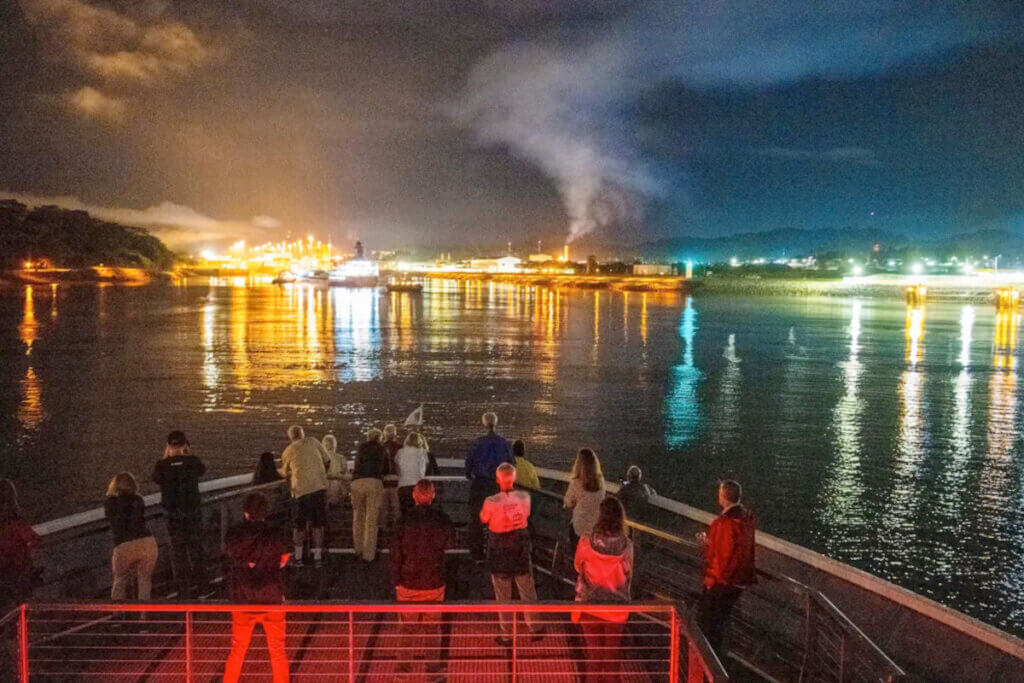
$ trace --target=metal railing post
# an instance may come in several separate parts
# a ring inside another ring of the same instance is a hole
[[[678,608],[673,605],[671,609],[670,628],[670,670],[669,675],[670,683],[677,683],[679,678],[679,627]]]
[[[185,613],[185,668],[186,682],[191,683],[193,680],[192,636],[192,613],[190,609],[186,608]]]
[[[512,620],[512,668],[511,679],[513,683],[517,680],[517,661],[518,639],[517,635],[518,631],[518,612],[511,612]],[[499,625],[501,621],[499,617]]]
[[[355,658],[354,635],[354,613],[349,610],[348,637],[349,663],[349,679],[350,683],[355,683]]]
[[[702,667],[700,654],[697,648],[691,639],[688,645],[687,678],[687,683],[704,683],[704,672]]]
[[[20,608],[19,623],[19,647],[20,651],[19,656],[19,674],[21,683],[28,683],[29,679],[28,646],[27,615],[27,606],[23,603]]]

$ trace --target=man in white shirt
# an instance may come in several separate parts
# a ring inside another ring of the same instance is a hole
[[[524,491],[514,489],[516,470],[514,466],[505,462],[497,468],[496,479],[500,492],[485,499],[480,514],[480,522],[489,528],[486,557],[497,602],[510,602],[512,597],[512,583],[516,584],[520,598],[525,602],[537,602],[537,595],[532,570],[532,546],[527,526],[531,510],[531,497]],[[514,613],[499,613],[502,633],[496,640],[501,645],[508,646],[512,644],[511,634],[515,617]],[[531,640],[539,639],[543,630],[534,613],[525,613],[524,618],[532,635]]]
[[[328,486],[327,473],[331,457],[316,438],[305,436],[302,426],[291,426],[288,431],[290,443],[282,454],[282,476],[288,479],[293,500],[293,525],[294,560],[297,566],[302,564],[307,524],[312,530],[311,554],[314,564],[319,565],[322,561],[325,528],[327,524],[326,491]]]

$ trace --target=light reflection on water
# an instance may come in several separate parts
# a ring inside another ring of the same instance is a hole
[[[62,287],[0,291],[0,399],[7,419],[0,428],[0,467],[18,480],[28,512],[43,519],[99,503],[110,473],[127,468],[146,479],[167,430],[184,428],[216,477],[249,469],[257,452],[282,449],[286,425],[302,421],[317,435],[332,430],[349,449],[367,425],[400,420],[421,402],[426,405],[427,435],[440,455],[461,455],[477,430],[480,411],[495,408],[505,434],[526,439],[530,454],[541,464],[566,468],[581,445],[596,448],[611,478],[636,461],[659,491],[710,509],[716,478],[739,477],[765,529],[902,583],[1002,626],[1024,633],[1024,617],[1005,598],[1024,593],[1024,519],[1016,368],[1018,313],[932,302],[926,308],[870,299],[780,299],[605,291],[562,291],[538,285],[513,286],[492,282],[431,282],[422,296],[365,289],[245,287],[244,280],[174,288]],[[38,459],[62,461],[59,468],[38,468]]]

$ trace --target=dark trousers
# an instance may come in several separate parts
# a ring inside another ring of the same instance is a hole
[[[710,588],[705,587],[700,599],[698,610],[698,624],[703,632],[712,648],[720,658],[724,658],[723,644],[732,611],[736,603],[742,594],[742,589],[734,586],[716,585]]]
[[[206,565],[202,534],[202,518],[200,514],[184,516],[167,517],[167,527],[170,539],[172,552],[172,568],[175,581],[178,587],[180,597],[187,599],[193,597],[193,586],[202,584],[205,580]]]
[[[483,526],[480,521],[480,513],[486,498],[498,492],[497,481],[484,479],[472,479],[468,496],[469,520],[467,530],[467,539],[472,560],[482,560],[484,556],[484,541]]]
[[[414,486],[403,486],[398,488],[398,497],[400,510],[402,517],[408,514],[415,506],[415,502],[413,496],[413,492]]]
[[[611,683],[620,680],[621,642],[626,623],[605,620],[585,613],[581,615],[579,624],[583,632],[585,648],[586,681],[596,683],[606,682]]]

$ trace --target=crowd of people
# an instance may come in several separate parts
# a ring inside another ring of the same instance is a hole
[[[440,473],[424,436],[414,428],[401,440],[393,424],[382,429],[368,429],[350,468],[333,435],[317,439],[298,426],[289,427],[279,467],[270,451],[260,455],[253,478],[254,484],[281,483],[291,495],[291,539],[267,520],[270,501],[259,492],[250,493],[243,502],[244,521],[229,530],[224,540],[226,581],[232,601],[243,604],[275,604],[285,601],[285,566],[323,565],[329,505],[351,500],[353,549],[359,561],[375,561],[380,525],[389,529],[390,572],[397,602],[440,603],[445,600],[445,552],[452,544],[453,522],[435,502],[436,490],[428,475]],[[481,417],[485,434],[475,441],[465,460],[465,475],[469,482],[467,539],[471,558],[489,572],[495,601],[511,602],[514,588],[523,602],[537,601],[532,562],[531,489],[541,488],[536,469],[526,457],[524,441],[509,442],[497,432],[498,416],[490,411]],[[626,520],[656,495],[635,466],[629,468],[617,495],[608,495],[600,462],[593,449],[583,448],[577,454],[562,504],[572,513],[568,530],[577,577],[576,599],[584,603],[629,603],[636,554]],[[744,588],[754,582],[754,515],[742,505],[740,484],[724,480],[717,489],[720,514],[700,538],[705,546],[705,567],[698,619],[712,646],[720,649],[731,612]],[[159,485],[171,550],[171,563],[181,598],[191,599],[206,581],[199,480],[207,470],[181,431],[169,434],[163,456],[154,466],[152,480]],[[150,600],[159,547],[145,517],[145,506],[134,475],[122,471],[111,480],[104,507],[113,538],[111,598],[115,600]],[[24,601],[31,593],[31,549],[40,541],[20,513],[13,483],[0,479],[0,596],[6,606]],[[232,645],[223,680],[237,681],[255,625],[261,624],[266,635],[275,681],[288,680],[284,613],[233,612]],[[590,665],[591,680],[616,680],[618,654],[629,612],[605,610],[573,612],[588,646],[602,653]],[[439,622],[427,612],[402,613],[406,628],[440,636]],[[526,612],[526,638],[537,640],[544,637],[544,624],[535,613]],[[511,645],[513,613],[500,613],[499,645]]]

